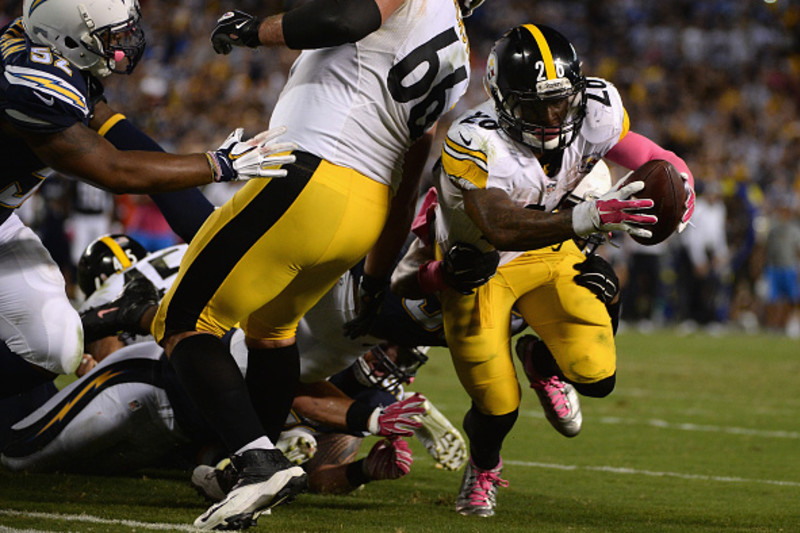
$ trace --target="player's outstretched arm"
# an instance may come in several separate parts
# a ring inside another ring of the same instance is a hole
[[[117,150],[112,143],[87,126],[78,123],[62,131],[50,134],[41,134],[19,131],[29,146],[44,163],[62,173],[73,176],[115,193],[158,193],[174,191],[218,181],[227,181],[257,177],[279,177],[287,171],[274,167],[294,161],[294,156],[274,152],[276,147],[282,152],[291,150],[293,146],[286,143],[271,143],[277,131],[264,132],[249,141],[241,141],[241,133],[238,129],[218,149],[202,154],[178,155],[159,152],[132,150]]]
[[[284,45],[294,50],[324,48],[359,41],[380,27],[385,20],[402,4],[404,0],[312,0],[287,12],[262,18],[237,10],[227,12],[219,18],[211,36],[213,48],[218,54],[229,54],[234,47],[280,46]]]
[[[685,161],[673,152],[665,149],[650,139],[640,134],[631,131],[604,156],[609,160],[631,170],[635,170],[647,162],[654,159],[661,159],[672,163],[679,172],[686,188],[686,198],[684,214],[678,228],[679,233],[686,227],[694,211],[695,201],[694,178]]]

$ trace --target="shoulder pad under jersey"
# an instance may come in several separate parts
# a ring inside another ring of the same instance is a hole
[[[453,177],[457,178],[462,188],[485,188],[488,174],[488,155],[490,151],[490,140],[494,131],[500,128],[493,109],[485,103],[468,111],[453,122],[448,131],[442,150],[442,165],[444,172]]]
[[[587,102],[586,115],[582,126],[581,133],[589,142],[595,144],[616,143],[623,132],[625,120],[625,112],[620,95],[615,86],[606,80],[599,78],[587,78]]]
[[[2,101],[0,105],[6,119],[19,128],[36,131],[47,132],[61,131],[78,122],[88,123],[90,112],[88,97],[87,75],[75,68],[65,59],[47,47],[33,44],[24,33],[20,18],[6,28],[0,38],[0,58]]]

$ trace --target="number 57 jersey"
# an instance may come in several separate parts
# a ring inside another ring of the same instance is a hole
[[[396,190],[400,180],[403,157],[408,147],[436,122],[441,115],[451,109],[466,90],[469,77],[469,45],[456,0],[407,0],[377,30],[356,43],[323,49],[303,51],[292,66],[288,80],[273,112],[269,127],[284,125],[289,129],[282,140],[296,142],[300,149],[338,165],[353,169]]]

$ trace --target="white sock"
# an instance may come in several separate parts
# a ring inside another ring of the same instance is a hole
[[[246,451],[253,449],[264,449],[268,450],[275,449],[275,447],[268,437],[262,436],[252,441],[236,451],[234,455],[239,455]]]

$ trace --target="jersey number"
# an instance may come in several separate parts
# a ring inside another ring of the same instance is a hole
[[[153,268],[160,276],[163,281],[178,273],[180,262],[182,255],[174,256],[179,250],[172,249],[164,252],[159,255],[148,260]]]
[[[68,76],[72,76],[72,71],[67,60],[57,55],[53,54],[49,48],[45,47],[32,47],[30,51],[30,58],[32,62],[47,65],[52,65],[66,73]]]
[[[429,298],[418,300],[402,298],[402,306],[412,318],[414,322],[428,332],[437,333],[442,329],[442,314],[441,309],[436,300]]]
[[[22,205],[22,203],[34,193],[47,176],[39,172],[32,172],[29,177],[19,181],[15,181],[9,184],[4,188],[0,190],[0,207],[15,209]]]
[[[437,83],[433,85],[440,67],[439,51],[460,40],[454,28],[450,28],[415,49],[390,69],[388,77],[388,89],[396,102],[405,103],[428,94],[425,98],[412,107],[408,123],[412,140],[417,139],[436,122],[443,111],[446,101],[446,91],[467,78],[467,70],[463,65]],[[419,80],[407,86],[402,83],[411,73],[426,66],[425,72]]]
[[[465,124],[477,124],[481,128],[489,130],[494,130],[499,129],[498,122],[489,115],[481,111],[477,111],[461,120],[460,123]]]
[[[595,100],[599,102],[603,105],[609,107],[611,106],[611,103],[608,92],[605,88],[607,87],[606,83],[600,80],[594,79],[588,79],[586,83],[587,89],[602,89],[602,96],[589,92],[586,93],[587,98]]]

